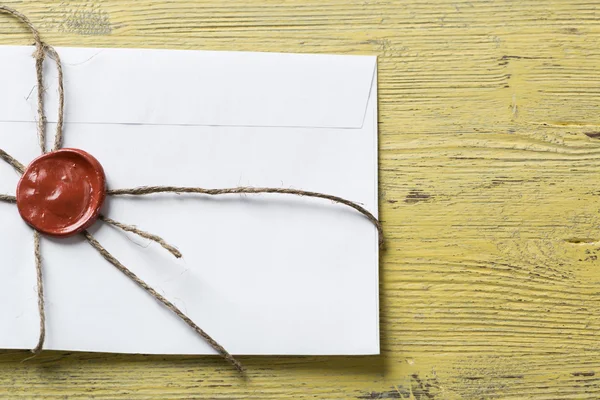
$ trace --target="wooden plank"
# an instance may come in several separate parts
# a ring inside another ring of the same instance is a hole
[[[305,52],[379,55],[381,212],[388,240],[381,267],[382,357],[244,357],[250,376],[245,382],[217,358],[155,357],[50,352],[23,364],[24,352],[4,352],[0,357],[0,396],[7,398],[61,398],[283,399],[287,398],[362,399],[408,398],[413,399],[594,399],[600,397],[600,271],[600,184],[600,89],[599,4],[592,0],[404,0],[282,0],[66,1],[5,1],[29,15],[53,45]],[[23,28],[8,18],[0,17],[0,44],[20,44],[30,42]]]

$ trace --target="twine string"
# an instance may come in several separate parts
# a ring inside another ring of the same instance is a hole
[[[60,57],[53,47],[42,41],[38,30],[25,15],[14,9],[0,4],[0,13],[5,13],[11,15],[19,20],[28,27],[32,34],[35,42],[36,50],[33,55],[36,61],[37,97],[37,110],[38,116],[37,127],[39,144],[42,154],[46,153],[46,124],[47,120],[44,111],[44,94],[45,90],[43,76],[43,64],[47,53],[55,61],[58,74],[58,90],[59,98],[57,123],[53,150],[57,150],[62,147],[63,137],[64,113],[64,95],[63,72]]]
[[[58,92],[59,98],[57,123],[53,151],[59,150],[63,145],[64,101],[63,72],[60,58],[55,49],[42,41],[38,31],[25,15],[9,7],[0,5],[0,11],[13,16],[25,24],[32,33],[36,47],[34,55],[36,62],[38,121],[37,127],[39,143],[42,154],[46,153],[46,117],[44,111],[44,98],[43,63],[46,55],[55,60],[58,73]],[[367,218],[377,229],[380,247],[383,245],[383,229],[378,219],[364,207],[352,201],[336,196],[315,192],[294,189],[278,188],[240,187],[221,189],[207,189],[195,187],[151,186],[126,189],[108,190],[108,194],[113,196],[126,195],[136,196],[160,193],[188,193],[208,195],[243,194],[257,194],[261,193],[284,194],[324,199],[353,208]],[[127,268],[101,245],[89,232],[84,231],[83,235],[87,241],[101,256],[175,314],[203,338],[217,352],[241,372],[245,371],[241,364],[217,342],[172,303]],[[44,295],[40,235],[34,228],[34,252],[37,276],[38,298],[38,306],[40,317],[40,331],[38,343],[32,351],[36,355],[42,351],[46,334],[45,325]],[[181,257],[181,253],[158,236],[141,230],[134,226],[121,223],[101,215],[100,220],[124,231],[133,233],[157,243],[177,257]],[[25,166],[0,148],[0,158],[13,167],[18,173],[24,174]],[[16,203],[16,196],[0,194],[0,202]]]
[[[242,365],[222,346],[191,320],[191,319],[172,303],[160,294],[131,271],[127,268],[101,245],[89,232],[84,231],[83,234],[92,247],[98,251],[101,255],[104,258],[153,297],[164,305],[198,333],[202,337],[223,357],[227,360],[240,372],[244,372]]]
[[[47,120],[44,111],[44,98],[45,88],[43,80],[43,64],[45,57],[45,53],[43,45],[40,41],[36,41],[36,50],[34,54],[36,61],[37,95],[37,100],[38,120],[37,125],[39,145],[42,154],[46,154],[46,124]]]
[[[283,188],[247,187],[241,187],[217,189],[208,189],[196,187],[155,186],[145,186],[136,188],[122,189],[116,189],[108,190],[107,194],[114,196],[127,195],[132,195],[136,196],[163,193],[187,193],[209,195],[242,194],[258,194],[262,193],[277,194],[286,194],[304,197],[320,198],[324,199],[353,208],[367,218],[376,228],[378,232],[379,242],[380,247],[384,245],[383,233],[383,229],[379,220],[370,212],[362,206],[354,202],[337,196],[316,192],[295,189]]]
[[[46,153],[46,147],[45,143],[46,139],[45,131],[46,123],[46,118],[44,112],[44,96],[43,73],[43,64],[45,57],[44,43],[43,43],[37,30],[26,16],[16,10],[9,7],[0,5],[0,12],[6,13],[15,17],[18,19],[28,27],[32,34],[35,42],[36,50],[33,55],[35,59],[35,63],[37,83],[37,89],[38,117],[37,126],[39,145],[42,153]]]
[[[11,195],[0,194],[0,201],[3,202],[9,203],[16,204],[16,197]]]
[[[39,336],[37,345],[31,351],[36,355],[40,354],[43,349],[46,333],[46,324],[45,322],[46,318],[45,314],[44,291],[42,267],[41,249],[40,238],[40,233],[34,229],[34,249],[38,295],[38,308],[40,319],[39,323],[40,325]]]
[[[168,243],[163,239],[159,236],[141,230],[135,226],[129,225],[124,224],[109,218],[103,215],[99,215],[99,219],[122,230],[126,232],[130,232],[136,234],[141,237],[151,240],[157,243],[172,254],[175,258],[181,258],[182,256],[181,252],[176,248]]]
[[[34,229],[34,253],[36,272],[36,280],[38,300],[38,308],[40,329],[39,330],[38,342],[34,348],[30,350],[34,355],[22,361],[26,361],[38,355],[42,352],[45,341],[46,333],[46,323],[44,295],[43,274],[42,268],[41,245],[41,237],[38,231]],[[17,160],[0,148],[0,158],[2,159],[14,168],[21,175],[24,173],[25,167]],[[7,195],[0,195],[0,201],[11,203],[16,203],[17,201],[15,196]]]
[[[45,49],[48,54],[55,62],[57,71],[58,89],[58,94],[59,98],[58,105],[58,112],[56,128],[55,134],[54,145],[52,151],[56,151],[62,148],[63,140],[64,111],[64,97],[63,74],[62,63],[59,55],[52,46],[45,45]]]
[[[25,170],[25,166],[17,160],[7,153],[4,150],[0,149],[0,158],[13,167],[19,174],[23,174]]]

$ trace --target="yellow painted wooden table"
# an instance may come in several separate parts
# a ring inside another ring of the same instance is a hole
[[[320,399],[600,399],[600,83],[600,1],[590,0],[196,0],[4,1],[27,14],[53,45],[273,51],[379,55],[381,216],[388,240],[381,264],[381,357],[242,357],[250,375],[245,382],[219,358],[156,357],[50,352],[22,364],[25,352],[0,352],[0,398],[253,399],[315,398]],[[0,16],[0,44],[22,44],[32,42],[23,27],[9,18]]]

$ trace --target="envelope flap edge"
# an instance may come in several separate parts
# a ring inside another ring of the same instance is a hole
[[[361,128],[376,69],[376,56],[364,56],[164,50],[97,49],[85,48],[56,48],[62,57],[65,76],[66,106],[66,123],[193,125],[235,126]],[[35,73],[31,47],[19,46],[2,46],[0,55],[15,62],[0,64],[0,75],[18,77],[8,81],[0,96],[0,121],[36,121]],[[46,108],[49,123],[56,121],[57,97],[56,71],[50,60],[45,64]],[[27,79],[20,79],[25,69],[31,71]]]

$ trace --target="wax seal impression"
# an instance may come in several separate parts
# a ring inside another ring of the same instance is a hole
[[[106,181],[104,171],[101,165],[93,156],[82,150],[66,148],[42,155],[34,160],[26,169],[17,186],[17,205],[20,215],[27,223],[40,232],[47,235],[57,237],[68,237],[81,232],[91,226],[96,220],[106,196]]]

